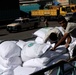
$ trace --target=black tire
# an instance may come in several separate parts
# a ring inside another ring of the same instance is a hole
[[[9,30],[7,27],[6,29],[10,34],[12,31],[13,30]]]
[[[8,30],[10,29],[6,28],[7,31],[10,31]]]
[[[19,25],[17,28],[17,31],[21,31],[22,29],[21,25],[20,27]]]
[[[38,24],[39,25],[37,21],[34,25],[34,28],[38,28]]]
[[[40,21],[43,22],[45,21],[45,17],[40,17]]]
[[[8,30],[9,33],[12,33],[12,30]]]

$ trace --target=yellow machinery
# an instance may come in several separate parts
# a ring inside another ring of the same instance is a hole
[[[76,5],[75,4],[71,4],[69,5],[70,7],[72,12],[76,12]]]
[[[34,10],[31,11],[31,16],[37,17],[41,17],[39,18],[44,17],[44,18],[47,17],[51,17],[49,18],[54,17],[55,18],[59,15],[65,16],[68,12],[75,12],[76,10],[76,6],[74,5],[66,5],[60,6],[56,6],[50,5],[52,6],[46,6],[44,9]]]

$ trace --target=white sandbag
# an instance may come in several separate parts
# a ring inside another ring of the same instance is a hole
[[[48,61],[46,57],[42,57],[44,58],[37,58],[31,59],[23,63],[23,66],[28,67],[42,67],[42,69],[45,65],[43,64]]]
[[[4,71],[1,69],[0,70],[0,75],[3,74]]]
[[[6,70],[0,75],[14,75],[13,69],[11,68],[11,69]]]
[[[0,75],[14,75],[14,73],[12,67],[10,67],[6,68],[1,65],[0,66]]]
[[[0,69],[3,71],[9,69],[5,67],[0,64]]]
[[[52,29],[54,29],[52,27],[48,27],[46,28],[42,28],[36,31],[35,31],[33,35],[37,36],[43,39],[44,43],[45,42],[47,38],[48,38],[50,34]]]
[[[34,40],[25,41],[21,40],[20,40],[16,43],[22,50],[24,46],[30,42],[34,42]]]
[[[28,44],[24,46],[23,50],[21,51],[21,55],[22,61],[26,61],[30,59],[38,57],[45,53],[46,51],[50,46],[50,45],[45,43],[41,44],[39,44],[33,41],[34,42],[29,42]]]
[[[21,57],[16,57],[18,56],[14,57],[11,57],[11,59],[7,59],[10,61],[8,65],[10,66],[11,65],[21,65],[22,63]]]
[[[4,58],[0,57],[0,64],[1,65],[7,68],[14,65],[18,65],[17,66],[22,64],[21,58],[16,56],[17,57],[12,57],[8,59],[2,59]]]
[[[25,41],[21,40],[20,40],[16,43],[22,50],[23,48],[26,43]]]
[[[15,56],[20,56],[21,51],[20,47],[16,45],[17,44],[10,41],[6,41],[0,44],[0,56],[4,58],[5,59]]]
[[[44,40],[40,37],[36,37],[35,41],[36,43],[40,43],[40,44],[44,43]]]
[[[14,74],[13,70],[9,70],[7,71],[6,71],[2,74],[0,75],[14,75]]]
[[[37,68],[33,67],[24,67],[18,66],[18,67],[14,69],[14,75],[29,75],[34,72],[35,72],[35,69]]]
[[[53,28],[47,27],[49,28],[44,28],[37,30],[39,31],[34,32],[34,35],[38,36],[36,37],[41,37],[39,38],[34,39],[37,40],[35,41],[41,43],[39,42],[43,43],[48,41],[46,40],[48,40],[51,33],[56,33],[58,38],[57,40],[60,40],[63,35],[62,31],[59,29],[62,29],[57,27]],[[42,39],[41,40],[41,38],[42,38]],[[52,41],[51,40],[51,42],[52,42]]]

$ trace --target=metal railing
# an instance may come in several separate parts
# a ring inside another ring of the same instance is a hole
[[[45,72],[50,71],[53,69],[58,67],[58,71],[56,75],[76,75],[76,63],[75,60],[76,60],[76,56],[68,60],[60,60],[53,65],[51,65],[52,66],[47,67],[33,73],[29,75],[45,75]],[[71,66],[69,69],[64,69],[64,67],[67,64]],[[51,74],[48,74],[51,75]],[[73,63],[75,63],[73,64]],[[69,73],[71,73],[69,74]],[[70,71],[71,71],[71,72]]]

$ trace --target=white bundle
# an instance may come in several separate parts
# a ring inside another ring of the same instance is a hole
[[[7,68],[3,66],[0,64],[0,72],[1,70],[0,75],[13,75],[13,71],[12,66],[10,66]]]
[[[43,57],[41,58],[37,58],[31,59],[25,62],[23,62],[23,66],[26,67],[44,67],[46,62],[48,62],[48,58],[47,57]]]
[[[14,75],[29,75],[34,72],[35,72],[36,68],[34,67],[26,67],[18,66],[18,67],[14,69]]]
[[[5,66],[3,67],[7,68],[11,66],[15,67],[22,64],[21,58],[16,56],[17,57],[13,57],[6,59],[2,59],[4,58],[0,57],[0,65]]]
[[[40,43],[40,44],[44,43],[44,40],[40,37],[36,37],[35,41],[36,43]]]
[[[45,43],[41,44],[39,44],[33,41],[34,42],[30,42],[26,44],[28,45],[25,45],[21,52],[21,55],[22,61],[26,61],[30,59],[38,57],[45,53],[46,51],[50,46],[50,45]]]
[[[44,43],[49,36],[51,32],[51,30],[54,28],[50,27],[46,27],[48,28],[42,28],[36,31],[35,31],[33,35],[37,36],[38,37],[34,40],[38,43],[40,43],[41,40],[41,43]]]
[[[20,56],[21,50],[21,48],[17,45],[16,44],[16,43],[10,41],[6,41],[0,44],[0,55],[2,58],[7,59],[14,56]]]
[[[16,43],[22,50],[23,48],[26,43],[25,41],[21,40],[20,40]]]
[[[0,75],[14,75],[13,70],[13,69],[22,64],[21,58],[18,56],[22,55],[19,53],[21,53],[21,49],[17,44],[16,46],[17,41],[5,41],[1,43],[0,46],[0,70],[2,70],[2,74],[1,72]]]
[[[14,75],[14,71],[11,69],[13,68],[6,70],[0,75]]]
[[[33,40],[27,41],[20,40],[16,43],[22,50],[23,48],[26,44],[30,42],[35,42]]]

